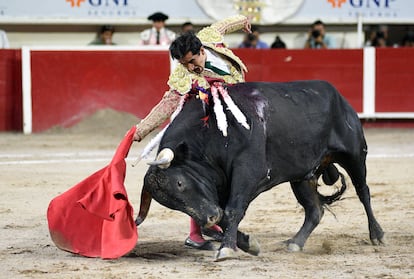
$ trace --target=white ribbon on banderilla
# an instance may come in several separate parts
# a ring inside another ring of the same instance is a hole
[[[222,130],[223,136],[227,137],[227,130],[228,126],[227,119],[226,115],[225,115],[223,106],[219,97],[219,92],[227,106],[230,111],[239,123],[248,130],[250,129],[250,125],[247,123],[247,119],[245,116],[233,101],[227,91],[220,82],[215,82],[211,88],[211,93],[213,98],[214,106],[214,111],[216,115],[217,125],[221,132]]]
[[[250,126],[247,122],[247,119],[243,113],[234,102],[230,96],[227,91],[223,86],[221,82],[214,82],[211,86],[211,94],[213,99],[214,105],[213,109],[215,113],[217,122],[218,129],[221,131],[224,137],[227,137],[228,133],[227,132],[228,124],[226,115],[224,112],[224,108],[221,102],[219,95],[221,95],[222,99],[226,103],[227,107],[236,119],[242,126],[248,130],[250,130]],[[151,152],[154,148],[158,146],[166,130],[170,126],[168,124],[147,144],[142,153],[131,166],[136,166],[141,159],[146,158]],[[170,124],[173,120],[183,108],[186,98],[183,96],[178,107],[171,117]]]

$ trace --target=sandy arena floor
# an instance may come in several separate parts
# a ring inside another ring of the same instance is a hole
[[[343,200],[336,203],[332,208],[335,215],[326,212],[322,222],[310,237],[303,252],[289,253],[281,243],[293,235],[301,226],[304,216],[302,209],[297,203],[288,184],[283,184],[261,195],[253,202],[240,226],[242,230],[255,236],[261,244],[261,254],[256,257],[240,252],[239,259],[213,263],[214,252],[189,249],[182,244],[188,233],[189,217],[181,213],[165,208],[154,202],[146,221],[138,228],[139,238],[135,250],[118,260],[106,260],[77,256],[58,249],[50,239],[47,225],[46,212],[50,200],[107,164],[124,134],[135,122],[134,117],[109,111],[102,111],[71,129],[53,129],[45,133],[30,135],[0,133],[0,186],[2,197],[0,205],[0,278],[168,278],[172,279],[195,278],[414,278],[414,129],[365,128],[369,151],[367,163],[368,177],[374,211],[386,234],[387,246],[370,246],[366,216],[352,186],[348,188]],[[147,168],[145,160],[133,169],[130,165],[145,145],[144,141],[133,145],[128,162],[126,185],[131,203],[138,209],[142,178]]]

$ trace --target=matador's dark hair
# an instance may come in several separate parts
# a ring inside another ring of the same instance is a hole
[[[195,55],[199,54],[202,44],[199,38],[192,32],[186,32],[174,40],[169,47],[170,53],[173,58],[178,60],[183,58],[190,51]]]

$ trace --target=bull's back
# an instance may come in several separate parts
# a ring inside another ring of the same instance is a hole
[[[323,81],[298,81],[283,83],[245,83],[245,85],[239,85],[240,89],[237,94],[232,94],[233,98],[246,98],[248,106],[243,109],[253,123],[253,133],[266,133],[266,154],[269,164],[280,169],[286,176],[302,176],[319,164],[322,156],[335,150],[346,149],[345,152],[360,148],[359,144],[361,140],[362,132],[357,114],[348,103],[331,84]],[[353,132],[355,136],[349,136],[349,131]]]
[[[346,114],[354,114],[353,110],[332,85],[324,81],[296,81],[294,82],[283,82],[279,83],[263,82],[253,82],[236,85],[231,89],[234,93],[232,94],[233,98],[239,99],[240,104],[247,107],[242,108],[244,112],[248,114],[250,119],[254,121],[260,118],[264,118],[264,124],[272,129],[267,129],[268,132],[285,130],[294,134],[304,132],[308,133],[318,129],[322,129],[332,121],[332,116],[337,119],[342,117]]]

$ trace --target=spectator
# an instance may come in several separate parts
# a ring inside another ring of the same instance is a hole
[[[161,12],[156,12],[148,17],[148,21],[149,20],[153,21],[152,28],[147,29],[140,33],[141,40],[141,44],[146,45],[169,45],[175,39],[176,35],[174,32],[166,28],[165,27],[165,22],[169,17],[165,14]]]
[[[181,26],[181,33],[183,34],[190,31],[193,32],[195,32],[194,27],[194,25],[190,22],[189,21],[184,23]]]
[[[371,42],[371,46],[376,47],[387,47],[387,42],[386,37],[384,33],[380,31],[376,32],[376,33],[374,38],[373,38]]]
[[[369,36],[369,40],[366,42],[365,46],[382,47],[386,47],[389,45],[388,42],[388,26],[386,25],[381,25],[376,28],[372,30]]]
[[[414,32],[412,31],[408,31],[404,37],[403,38],[401,46],[404,47],[414,47]]]
[[[258,40],[257,36],[252,33],[248,33],[250,34],[246,34],[244,39],[243,41],[239,46],[239,48],[252,48],[256,49],[257,48]]]
[[[374,31],[371,30],[369,34],[368,39],[366,41],[364,46],[368,47],[372,45],[372,43],[374,40],[376,36],[376,33],[378,32]]]
[[[276,36],[275,41],[271,44],[271,48],[286,48],[286,44],[283,42],[279,36]]]
[[[308,37],[306,42],[304,48],[319,49],[324,49],[335,48],[336,46],[333,38],[327,34],[326,33],[325,27],[324,23],[320,20],[316,20],[311,26],[311,28],[308,33]]]
[[[5,31],[4,31],[0,29],[0,48],[9,48],[9,41]]]
[[[90,41],[89,45],[115,45],[115,44],[112,39],[113,39],[113,35],[115,31],[114,27],[111,25],[105,25],[101,27],[100,31],[97,35],[95,39],[91,42]]]
[[[261,49],[265,49],[269,48],[269,45],[265,42],[261,40],[260,39],[260,31],[258,27],[256,26],[252,26],[251,29],[252,33],[246,34],[244,39],[242,43],[239,46],[239,48],[250,48]]]
[[[380,25],[375,31],[371,32],[369,42],[365,45],[369,46],[378,47],[385,47],[389,46],[388,39],[388,26],[384,25]]]

